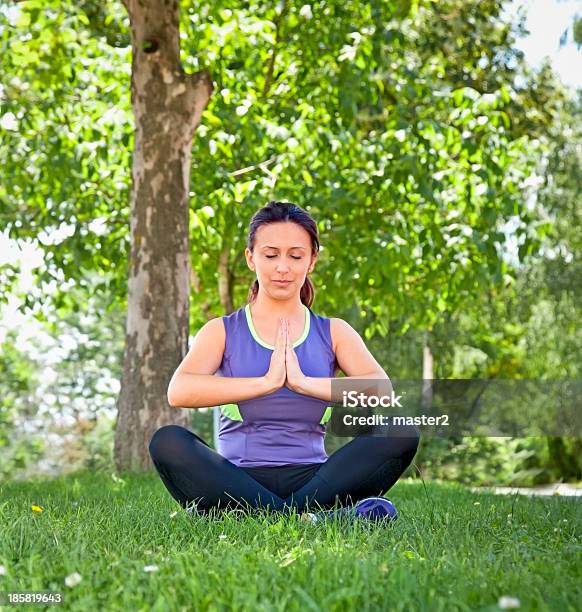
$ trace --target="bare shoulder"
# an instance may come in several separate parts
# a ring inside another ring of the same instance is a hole
[[[225,337],[226,334],[224,322],[222,317],[217,317],[207,321],[200,329],[197,334],[199,334],[203,331],[205,335],[212,335],[218,337]]]
[[[225,348],[226,334],[224,323],[221,317],[217,317],[206,322],[199,330],[194,337],[192,344],[187,354],[178,368],[177,372],[184,372],[204,374],[213,374],[218,368],[222,360]]]
[[[200,329],[197,333],[194,339],[194,342],[198,341],[199,343],[203,343],[204,345],[213,344],[224,349],[226,338],[226,331],[224,322],[222,317],[216,317],[216,318],[208,320]]]
[[[350,338],[354,339],[356,337],[361,339],[357,331],[346,321],[340,318],[330,318],[330,332],[332,339],[332,346],[335,353],[339,344],[343,342],[346,338]]]
[[[373,374],[380,378],[388,377],[385,372],[368,349],[364,341],[358,332],[347,322],[339,318],[331,318],[330,323],[330,331],[332,338],[333,348],[339,368],[347,376],[360,376]]]

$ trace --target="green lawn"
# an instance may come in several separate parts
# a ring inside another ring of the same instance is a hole
[[[262,512],[253,517],[231,512],[214,519],[189,515],[169,496],[156,474],[122,475],[122,479],[104,474],[81,473],[49,481],[8,482],[0,485],[0,563],[6,570],[0,577],[0,591],[47,590],[64,592],[65,603],[59,609],[90,610],[359,610],[496,610],[500,596],[518,597],[522,610],[578,610],[582,609],[582,507],[580,499],[556,497],[532,498],[475,493],[456,485],[402,480],[388,494],[401,514],[395,525],[377,526],[368,522],[305,524],[296,515],[288,517]],[[65,586],[65,578],[76,572],[83,578],[76,586]],[[31,504],[42,506],[43,512],[33,512]]]

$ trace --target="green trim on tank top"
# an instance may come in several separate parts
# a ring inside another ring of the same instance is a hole
[[[230,403],[232,404],[221,405],[220,410],[224,416],[232,420],[239,421],[243,421],[243,419],[239,409],[238,404],[234,403]]]
[[[326,407],[326,408],[321,420],[320,419],[320,424],[322,424],[322,425],[326,423],[331,419],[333,406],[331,406]]]
[[[250,312],[250,304],[246,304],[245,311],[246,319],[250,333],[256,342],[267,349],[274,350],[275,346],[268,344],[261,339],[255,329]],[[305,304],[302,304],[305,312],[305,322],[302,335],[292,345],[294,348],[303,343],[309,334],[310,326],[310,314],[309,310]]]
[[[232,420],[239,421],[243,421],[238,405],[233,403],[234,404],[221,405],[220,410],[224,416]],[[320,422],[322,425],[328,422],[332,415],[332,406],[327,406]]]

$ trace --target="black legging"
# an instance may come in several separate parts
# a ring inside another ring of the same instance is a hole
[[[420,436],[418,428],[409,426],[374,427],[370,432],[359,435],[332,454],[325,463],[262,467],[238,467],[212,449],[203,439],[182,426],[168,425],[160,428],[153,435],[149,445],[150,456],[164,484],[172,496],[185,508],[193,506],[204,515],[212,508],[267,508],[285,513],[310,509],[330,509],[338,499],[340,505],[351,504],[366,497],[381,495],[390,489],[410,464],[417,450]]]

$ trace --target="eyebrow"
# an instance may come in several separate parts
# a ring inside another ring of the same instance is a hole
[[[277,250],[279,250],[279,248],[274,246],[266,245],[260,248],[266,249],[269,248]],[[305,247],[301,246],[294,246],[290,247],[290,251],[292,249],[299,249],[306,250]]]

